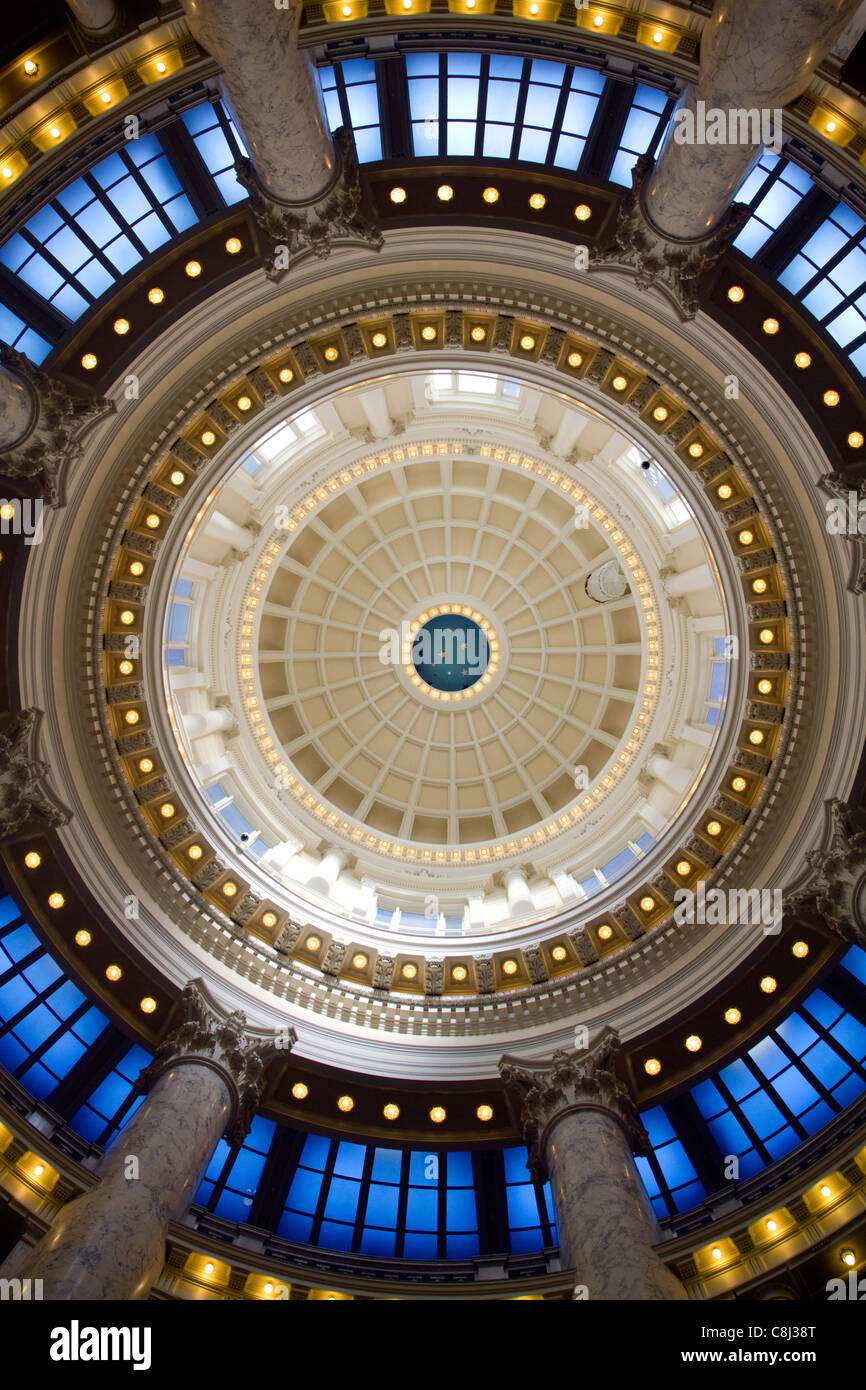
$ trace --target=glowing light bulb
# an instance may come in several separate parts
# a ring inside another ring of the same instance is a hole
[[[528,200],[530,207],[534,210],[542,210],[546,204],[546,196],[539,192],[531,194]]]
[[[493,1108],[488,1104],[482,1104],[477,1107],[476,1112],[477,1118],[483,1122],[489,1122],[493,1116]]]
[[[239,253],[242,248],[242,240],[236,236],[230,236],[225,243],[225,249],[228,254],[234,255]]]
[[[159,287],[153,287],[148,292],[147,298],[151,304],[157,305],[163,302],[164,298],[164,291]]]
[[[401,204],[406,201],[406,192],[404,188],[398,186],[392,188],[390,191],[390,200],[396,204]]]
[[[292,1094],[295,1099],[302,1100],[306,1098],[309,1094],[307,1085],[302,1082],[296,1082],[292,1087]]]
[[[130,322],[125,318],[120,318],[116,319],[113,325],[113,330],[117,335],[122,336],[126,335],[130,329]]]
[[[807,369],[811,364],[812,359],[810,354],[805,351],[800,351],[795,354],[793,361],[799,369]]]
[[[84,929],[81,929],[75,933],[75,941],[78,946],[83,948],[90,944],[91,938],[90,932]]]
[[[156,1000],[150,996],[145,996],[140,1001],[140,1006],[141,1011],[147,1014],[153,1013],[157,1007]]]
[[[734,285],[729,288],[727,293],[729,300],[735,303],[741,303],[745,296],[744,289],[738,285]]]
[[[433,1106],[429,1112],[429,1117],[434,1123],[439,1124],[443,1122],[446,1118],[447,1113],[444,1107],[440,1106]]]
[[[735,1007],[729,1007],[724,1014],[725,1021],[730,1025],[736,1025],[741,1021],[742,1015],[740,1010]]]
[[[489,204],[493,204],[497,202],[499,198],[499,191],[495,187],[489,186],[484,189],[482,194],[483,200]]]
[[[437,188],[437,199],[444,202],[452,201],[454,194],[453,187],[444,183]]]
[[[89,371],[95,369],[98,364],[98,358],[91,351],[83,355],[81,359],[81,364],[84,369]]]
[[[658,1075],[661,1069],[661,1064],[659,1060],[655,1058],[649,1058],[644,1063],[644,1070],[648,1075],[653,1076]]]
[[[38,867],[41,863],[41,857],[37,851],[29,851],[24,858],[24,862],[27,868],[34,869]]]
[[[383,1114],[386,1119],[393,1122],[399,1117],[400,1109],[398,1105],[392,1102],[386,1103],[383,1109]]]

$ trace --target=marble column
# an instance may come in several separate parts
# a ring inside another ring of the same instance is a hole
[[[337,847],[331,846],[324,855],[308,881],[307,886],[322,894],[327,895],[335,883],[345,862],[345,853]]]
[[[0,455],[24,442],[34,427],[38,418],[38,404],[35,395],[21,376],[3,366],[0,370]]]
[[[218,541],[226,543],[241,554],[245,554],[251,546],[255,538],[254,532],[248,527],[239,524],[217,509],[212,509],[209,514],[205,526],[206,533]]]
[[[632,173],[633,188],[621,197],[616,225],[607,242],[590,262],[590,268],[612,268],[633,273],[640,288],[658,287],[672,299],[684,318],[693,318],[700,307],[703,279],[735,238],[745,216],[742,205],[731,202],[739,184],[760,156],[764,144],[781,142],[781,110],[808,87],[810,79],[856,11],[859,0],[813,0],[797,5],[788,0],[718,0],[702,32],[700,73],[696,85],[687,88],[672,119],[656,163],[648,153],[638,159]]]
[[[613,1071],[620,1048],[617,1032],[605,1027],[589,1048],[580,1052],[557,1050],[549,1061],[537,1063],[505,1055],[499,1063],[500,1074],[518,1105],[529,1153],[529,1167],[536,1181],[550,1178],[563,1266],[574,1271],[575,1284],[584,1287],[589,1300],[685,1300],[687,1295],[678,1277],[665,1266],[653,1247],[661,1240],[652,1210],[634,1163],[633,1151],[646,1152],[650,1145],[627,1088]]]
[[[97,418],[115,410],[114,403],[98,396],[73,396],[67,387],[36,368],[26,355],[0,342],[0,479],[10,479],[20,492],[29,496],[37,494],[53,506],[61,502],[66,469],[79,456],[81,436],[86,425]]]
[[[184,729],[189,739],[194,740],[218,732],[227,732],[234,723],[234,717],[231,710],[228,706],[221,706],[216,708],[203,711],[196,711],[183,716],[183,723]]]
[[[509,908],[512,915],[521,915],[530,914],[535,911],[535,906],[524,874],[518,870],[514,869],[507,872],[504,877],[504,882]]]
[[[80,28],[88,37],[99,39],[110,35],[119,26],[120,20],[119,10],[114,0],[67,0],[68,6]]]
[[[320,84],[310,57],[297,43],[302,7],[301,0],[293,0],[284,8],[254,0],[182,0],[192,35],[222,67],[221,90],[250,155],[237,172],[250,193],[251,207],[268,244],[263,247],[267,272],[276,279],[289,268],[289,258],[303,248],[327,256],[334,238],[355,236],[379,247],[381,239],[364,209],[351,131],[330,134]]]
[[[259,0],[182,0],[193,37],[222,66],[221,92],[242,134],[258,179],[273,198],[288,203],[320,198],[334,179],[338,160],[329,131],[320,85],[308,54],[296,45],[302,5],[293,3],[291,8],[264,7]]]
[[[604,563],[591,573],[586,582],[585,589],[588,596],[595,602],[600,604],[613,602],[622,598],[628,590],[628,583],[619,566],[618,560],[612,559]]]
[[[761,153],[762,144],[742,141],[716,144],[676,141],[677,122],[698,134],[705,126],[706,113],[716,110],[726,112],[756,109],[770,118],[805,90],[816,70],[857,9],[860,0],[815,0],[793,5],[790,0],[717,0],[712,16],[705,24],[701,40],[701,67],[697,84],[687,90],[645,191],[644,208],[656,230],[672,240],[687,241],[706,237],[723,220],[738,185]]]
[[[146,1298],[164,1263],[166,1235],[170,1221],[181,1216],[193,1198],[207,1164],[221,1135],[236,1143],[245,1136],[261,1092],[266,1066],[276,1052],[274,1043],[247,1038],[243,1014],[218,1015],[199,981],[186,987],[183,996],[184,1021],[157,1050],[153,1061],[138,1080],[147,1098],[101,1161],[98,1186],[65,1206],[20,1273],[22,1277],[42,1280],[46,1300],[138,1300]],[[295,1040],[290,1029],[280,1044],[286,1051]]]

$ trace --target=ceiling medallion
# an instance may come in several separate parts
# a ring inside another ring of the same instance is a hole
[[[466,605],[446,604],[432,606],[406,625],[401,646],[401,659],[403,668],[411,683],[421,694],[443,702],[471,699],[488,687],[499,665],[499,640],[490,622],[479,612]]]

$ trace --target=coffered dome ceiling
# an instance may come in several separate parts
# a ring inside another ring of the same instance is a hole
[[[33,654],[21,649],[27,702],[51,708],[41,652],[101,686],[99,706],[51,756],[66,799],[79,810],[62,836],[108,905],[136,894],[135,944],[172,980],[203,972],[265,1027],[290,1018],[321,1059],[395,1074],[492,1075],[506,1032],[524,1047],[569,1043],[574,1019],[615,1020],[625,1039],[718,983],[757,943],[748,923],[691,927],[672,918],[676,891],[704,884],[784,885],[822,802],[848,783],[856,756],[856,709],[840,693],[839,672],[862,644],[845,556],[829,545],[815,491],[821,450],[771,377],[717,325],[683,326],[664,303],[607,274],[575,287],[563,253],[515,233],[491,233],[483,266],[453,237],[466,286],[455,288],[434,239],[417,230],[395,233],[376,264],[363,314],[351,305],[351,285],[372,263],[351,247],[332,255],[328,301],[311,266],[278,291],[258,271],[182,319],[134,361],[142,396],[98,426],[72,487],[91,528],[75,538],[54,527],[29,570],[24,602],[52,612]],[[411,660],[414,633],[454,611],[486,634],[488,659],[478,679],[437,690]],[[807,562],[826,575],[813,607],[802,604],[799,572]],[[84,626],[92,655],[82,669],[71,637]],[[729,372],[750,384],[740,400],[724,393]],[[431,1032],[464,1043],[460,1052],[426,1043]],[[488,275],[492,260],[509,267],[506,286]],[[490,339],[481,349],[471,333],[483,320]]]

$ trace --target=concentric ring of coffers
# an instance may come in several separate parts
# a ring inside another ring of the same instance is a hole
[[[596,345],[590,345],[589,362],[598,364],[597,385],[619,391],[623,376],[642,418],[653,418],[665,431],[680,424],[672,440],[682,461],[700,473],[703,486],[723,521],[733,556],[742,562],[744,597],[750,605],[750,646],[761,666],[750,674],[747,704],[728,781],[720,784],[712,816],[687,839],[652,882],[641,884],[633,898],[607,920],[589,924],[579,939],[590,939],[595,954],[606,940],[623,943],[669,917],[674,886],[694,884],[718,867],[725,851],[736,840],[747,812],[760,795],[771,760],[781,741],[789,641],[781,574],[773,555],[770,529],[738,468],[723,455],[717,441],[668,390]],[[115,558],[115,572],[106,613],[110,716],[123,764],[149,825],[175,864],[214,907],[234,921],[272,942],[284,937],[288,914],[282,905],[261,897],[221,859],[195,822],[166,796],[165,778],[149,777],[160,762],[149,750],[149,713],[124,651],[125,638],[142,627],[146,589],[143,579],[158,550],[158,532],[165,536],[174,512],[194,478],[216,451],[217,429],[223,429],[223,444],[232,432],[231,393],[258,393],[263,403],[287,385],[285,353],[255,369],[210,406],[206,418],[193,421],[166,457],[127,522],[123,543]],[[574,942],[566,963],[571,971],[583,962]],[[612,929],[593,942],[593,933],[606,926]],[[661,399],[667,402],[663,422],[659,416]],[[752,587],[757,579],[764,582],[764,592]],[[145,567],[139,574],[130,567],[137,563]],[[297,365],[298,347],[290,355]],[[213,433],[213,445],[202,436]]]

